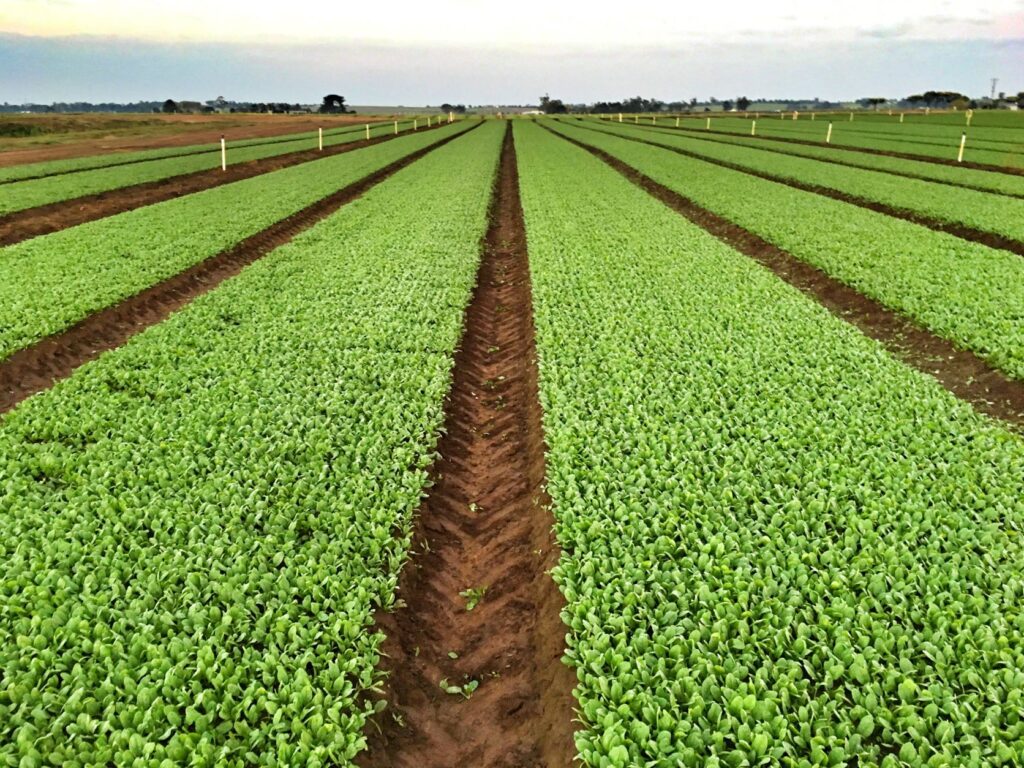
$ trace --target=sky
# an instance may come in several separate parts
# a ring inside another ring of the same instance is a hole
[[[986,95],[991,77],[1001,78],[997,90],[1024,91],[1024,0],[861,0],[837,3],[821,0],[732,1],[683,3],[678,0],[632,0],[604,5],[585,0],[440,0],[386,3],[309,0],[287,4],[233,0],[0,0],[0,102],[127,101],[170,98],[316,102],[327,92],[342,93],[352,104],[533,103],[544,93],[572,102],[645,95],[668,100],[734,96],[848,99],[866,96],[903,96],[931,88]]]

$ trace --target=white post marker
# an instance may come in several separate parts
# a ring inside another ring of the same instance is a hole
[[[831,137],[832,133],[832,123],[830,120],[828,127],[826,139],[826,144],[830,144]]]
[[[966,124],[969,128],[973,115],[973,110],[969,110],[965,113],[966,115]]]
[[[794,110],[792,118],[794,121],[798,119],[798,111]]]
[[[621,124],[623,121],[623,115],[624,114],[620,113],[618,115],[618,120]]]
[[[365,127],[366,137],[367,141],[368,140],[370,139],[370,126],[368,123]]]
[[[652,115],[652,125],[655,125],[656,123],[656,116]]]
[[[635,125],[639,123],[639,115],[635,115],[634,118]]]
[[[397,135],[399,134],[398,120],[394,121],[394,134]]]
[[[902,124],[904,121],[904,113],[901,112],[900,114],[900,118],[899,122]]]
[[[925,112],[926,116],[929,115],[930,115],[930,107],[926,107]]]
[[[752,121],[751,126],[751,136],[754,136],[756,133],[756,119]]]
[[[449,112],[449,117],[448,122],[451,123],[454,121],[454,116],[453,112]]]
[[[811,120],[814,121],[815,121],[816,114],[813,111],[811,114]]]
[[[319,151],[323,151],[323,130],[321,126],[318,130],[318,143]]]
[[[675,127],[677,127],[678,129],[680,122],[680,118],[678,117],[676,117],[675,123]]]
[[[226,141],[224,136],[222,134],[221,141],[221,149],[222,171],[226,171]]]
[[[706,129],[710,129],[711,118],[709,116],[706,120]]]
[[[854,114],[851,110],[849,117],[849,120],[852,122],[854,119]]]
[[[958,163],[962,163],[963,159],[964,152],[966,140],[966,132],[963,132],[962,134],[957,160]]]
[[[414,117],[413,124],[413,129],[416,130],[418,129],[418,119],[415,119]]]

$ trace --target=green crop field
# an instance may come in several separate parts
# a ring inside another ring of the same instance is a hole
[[[627,119],[587,117],[446,120],[428,132],[390,122],[343,127],[324,132],[325,146],[352,146],[227,183],[201,182],[188,194],[152,202],[137,195],[142,186],[221,166],[219,148],[197,145],[0,167],[0,258],[0,766],[56,766],[461,766],[975,768],[1024,765],[1024,117],[977,114],[962,165],[955,161],[963,114],[814,117],[740,116]],[[230,148],[234,163],[314,149],[309,134],[246,140]],[[15,226],[47,223],[38,237]]]

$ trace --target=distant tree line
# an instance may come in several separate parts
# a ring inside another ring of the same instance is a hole
[[[620,113],[633,114],[642,113],[713,111],[746,111],[761,108],[787,111],[796,110],[832,110],[847,107],[848,103],[822,100],[816,97],[812,99],[762,99],[752,100],[746,96],[722,100],[712,97],[703,102],[693,97],[688,101],[665,101],[637,96],[617,101],[598,101],[593,103],[567,104],[546,94],[540,98],[539,108],[547,114],[575,113],[610,114]],[[973,99],[955,91],[927,91],[900,99],[892,99],[876,96],[858,99],[855,103],[866,109],[877,109],[884,104],[907,108],[993,108],[1003,105],[1016,103],[1020,108],[1024,108],[1024,92],[1008,97],[1002,92],[997,100],[985,98]]]

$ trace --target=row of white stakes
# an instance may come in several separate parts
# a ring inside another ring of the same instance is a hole
[[[959,146],[957,160],[958,163],[962,163],[966,142],[967,135],[966,132],[962,132],[961,140]],[[827,144],[831,143],[832,130],[833,126],[832,121],[829,121],[825,142]],[[755,117],[751,122],[751,136],[756,136],[756,126],[759,113],[755,113]],[[967,125],[969,126],[973,114],[973,110],[968,110],[967,115]],[[710,131],[711,125],[711,117],[706,117],[706,129]],[[680,127],[680,117],[675,117],[675,127]],[[634,115],[634,122],[639,125],[639,115]],[[623,122],[623,114],[619,113],[618,118],[618,122]],[[656,125],[656,116],[651,116],[652,125]],[[904,114],[900,113],[900,123],[903,123]],[[793,111],[793,119],[797,120],[797,112]],[[811,113],[812,122],[815,118],[815,113]],[[853,121],[853,114],[851,111],[850,116],[850,121]],[[779,116],[784,118],[784,113]]]
[[[227,155],[226,138],[222,134],[221,141],[221,167],[222,171],[226,171],[227,165]],[[323,129],[321,126],[318,130],[318,147],[319,151],[323,151]],[[371,124],[365,125],[366,140],[371,139]],[[399,120],[394,121],[394,134],[398,136],[399,130]],[[433,127],[432,119],[429,115],[426,119],[427,127]],[[413,118],[413,130],[418,130],[418,118]],[[447,122],[451,124],[454,120],[454,113],[449,113]],[[443,118],[438,116],[436,124],[439,126]]]

